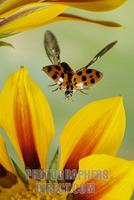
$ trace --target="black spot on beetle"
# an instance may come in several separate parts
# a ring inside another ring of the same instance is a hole
[[[67,85],[67,90],[69,90],[69,85]]]
[[[59,72],[61,70],[61,66],[60,68],[57,64],[55,67]]]
[[[73,85],[71,85],[71,90],[73,90]]]
[[[86,72],[88,74],[92,73],[92,69],[87,69]]]
[[[86,79],[86,76],[82,76],[82,81],[86,81],[87,77]]]
[[[96,72],[96,76],[99,78],[100,78],[100,74],[97,70]]]
[[[78,71],[80,72],[77,72],[77,75],[81,76],[82,75],[82,71]]]
[[[54,79],[58,78],[57,77],[57,75],[55,74],[51,77]]]
[[[52,67],[50,66],[48,66],[48,71],[49,73],[52,69]]]
[[[95,80],[93,78],[90,80],[93,85],[95,82]]]
[[[61,76],[61,78],[64,78],[64,73],[62,73]]]

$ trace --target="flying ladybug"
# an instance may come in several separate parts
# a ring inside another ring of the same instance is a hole
[[[89,87],[95,84],[102,79],[103,74],[99,71],[91,68],[89,67],[93,64],[107,52],[118,42],[116,41],[115,41],[107,45],[84,67],[75,71],[66,63],[65,62],[61,62],[60,57],[60,50],[58,42],[54,34],[50,31],[46,31],[45,34],[44,41],[44,45],[46,52],[46,53],[52,64],[53,65],[46,66],[41,69],[56,83],[48,86],[56,86],[57,84],[57,88],[51,91],[63,90],[65,93],[65,97],[68,98],[72,97],[74,92],[77,91],[81,92],[85,94],[84,90],[91,88]]]

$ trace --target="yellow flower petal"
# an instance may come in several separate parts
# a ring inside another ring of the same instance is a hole
[[[57,2],[66,4],[66,5],[78,8],[87,10],[100,12],[101,11],[107,11],[112,10],[120,6],[125,2],[128,0],[86,0],[82,1],[76,0],[52,0],[48,2]]]
[[[81,194],[74,195],[74,196],[73,200],[87,199],[112,200],[117,200],[121,199],[126,200],[130,200],[131,197],[133,192],[134,186],[134,166],[131,161],[128,161],[123,159],[110,156],[106,155],[93,155],[85,158],[81,160],[79,164],[79,169],[82,170],[78,172],[77,177],[73,185],[73,187],[72,192],[74,188],[74,186],[79,188],[81,186],[79,185],[88,184],[94,184],[95,189],[94,193],[88,194]],[[87,172],[91,172],[88,179]],[[93,176],[93,172],[96,172],[96,176],[95,173]],[[99,175],[97,175],[98,172]],[[89,171],[84,171],[87,170]]]
[[[128,0],[95,0],[97,1],[89,0],[80,1],[78,0],[51,0],[48,2],[56,2],[63,3],[70,6],[78,8],[83,9],[94,11],[106,11],[114,9],[120,6],[125,2]],[[23,1],[15,0],[3,0],[0,4],[0,13],[2,13],[18,6],[18,7],[25,4],[32,2],[40,2],[37,0],[27,0]],[[45,0],[42,0],[42,2],[45,2]]]
[[[6,170],[11,172],[14,173],[15,173],[13,166],[12,166],[10,158],[9,158],[5,143],[1,135],[0,136],[0,164],[2,164],[2,165]]]
[[[68,7],[64,5],[59,4],[41,3],[30,3],[14,9],[1,15],[2,21],[0,21],[0,35],[5,34],[5,35],[12,34],[27,30],[32,29],[47,23],[58,15],[65,11]]]
[[[35,2],[38,0],[26,0],[22,1],[18,0],[9,0],[11,1],[7,0],[2,0],[0,3],[0,14],[1,14],[12,9],[20,6],[31,2]]]
[[[115,97],[98,101],[88,104],[74,115],[65,126],[62,132],[60,140],[61,146],[61,150],[60,169],[66,168],[71,169],[78,169],[78,161],[82,158],[88,155],[95,153],[101,153],[114,155],[118,150],[122,141],[124,135],[125,127],[125,113],[123,105],[122,97],[120,96]]]
[[[0,125],[7,133],[15,148],[18,153],[20,160],[24,160],[26,167],[37,168],[41,166],[43,169],[45,166],[48,149],[52,138],[54,134],[54,128],[53,121],[50,109],[47,101],[43,93],[40,89],[38,85],[29,77],[27,70],[22,66],[17,72],[12,75],[10,75],[5,84],[1,93],[0,98]]]
[[[4,187],[9,188],[13,185],[17,183],[17,178],[15,174],[15,171],[11,163],[11,161],[8,155],[8,154],[5,143],[1,135],[0,136],[0,186]]]
[[[121,27],[122,25],[118,23],[110,21],[100,20],[91,19],[82,17],[77,15],[65,13],[61,14],[56,17],[49,22],[52,23],[60,21],[66,21],[70,20],[75,21],[73,20],[83,22],[88,22],[98,24],[109,27]]]

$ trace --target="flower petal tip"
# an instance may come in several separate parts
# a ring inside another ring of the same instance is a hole
[[[78,162],[81,158],[85,157],[94,153],[100,154],[104,154],[115,155],[117,152],[120,146],[124,136],[126,124],[126,119],[124,106],[123,101],[123,97],[120,95],[100,100],[93,102],[88,104],[76,113],[69,121],[64,128],[62,132],[60,140],[61,144],[61,156],[60,167],[63,168],[63,167],[71,169],[78,169]],[[115,138],[115,135],[119,135],[113,141],[112,138]],[[80,152],[83,147],[83,153]],[[72,143],[70,140],[71,137]],[[64,154],[64,159],[63,157]]]
[[[5,83],[1,93],[1,115],[0,124],[7,133],[12,142],[19,157],[24,162],[27,167],[33,167],[37,168],[41,165],[42,168],[44,168],[46,163],[47,153],[50,144],[54,134],[54,127],[52,115],[48,102],[44,94],[38,85],[35,81],[31,79],[27,70],[25,66],[21,66],[18,70],[11,75],[9,77]],[[10,103],[6,103],[8,99],[10,99]],[[26,143],[29,139],[30,143]],[[7,119],[7,112],[9,117]]]
[[[22,64],[22,66],[20,66],[20,69],[24,69],[25,68]]]

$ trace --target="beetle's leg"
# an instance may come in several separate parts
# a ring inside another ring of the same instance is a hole
[[[48,85],[48,87],[51,87],[57,85],[57,83],[53,84]]]
[[[85,93],[83,90],[79,89],[78,91],[86,95],[88,95],[88,93]]]
[[[59,87],[53,90],[52,91],[52,92],[56,92],[59,88]]]

